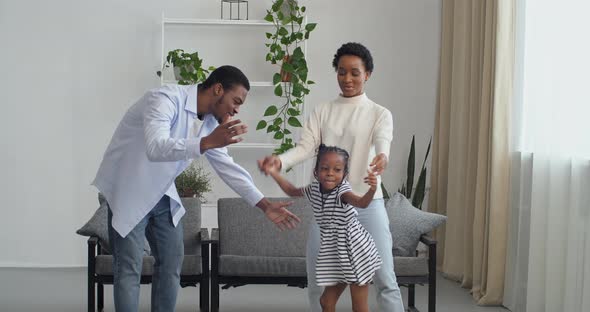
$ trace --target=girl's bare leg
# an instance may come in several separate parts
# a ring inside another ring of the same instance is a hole
[[[347,284],[337,284],[337,285],[325,287],[322,295],[320,298],[320,304],[322,308],[322,312],[335,312],[335,307],[338,300],[340,296],[346,288]]]
[[[368,294],[369,290],[368,283],[362,286],[354,284],[350,284],[350,289],[352,301],[352,312],[369,312],[368,299]]]

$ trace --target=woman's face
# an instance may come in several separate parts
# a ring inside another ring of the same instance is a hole
[[[364,92],[364,85],[370,76],[371,73],[366,71],[362,60],[360,57],[353,55],[342,55],[338,61],[337,76],[339,86],[344,97],[352,97],[360,95]]]

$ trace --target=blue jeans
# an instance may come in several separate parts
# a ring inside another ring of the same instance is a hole
[[[151,311],[156,312],[165,312],[174,311],[180,282],[180,273],[184,254],[183,233],[182,222],[176,228],[172,222],[172,218],[170,210],[170,200],[169,196],[164,196],[126,237],[122,237],[112,228],[112,211],[108,212],[109,239],[114,260],[113,264],[114,280],[114,303],[116,312],[137,312],[139,305],[139,291],[145,238],[147,238],[153,255],[155,259],[154,270],[152,278]]]
[[[381,268],[377,270],[373,280],[375,286],[377,290],[377,302],[379,311],[384,312],[404,312],[404,310],[401,292],[397,283],[394,268],[392,249],[392,239],[389,227],[389,220],[385,208],[383,199],[374,199],[367,208],[357,208],[359,221],[372,236],[383,262]],[[319,228],[316,222],[311,223],[307,244],[307,258],[308,295],[310,307],[312,312],[321,312],[320,297],[323,291],[323,287],[318,286],[316,280],[316,260],[320,246],[320,233]]]

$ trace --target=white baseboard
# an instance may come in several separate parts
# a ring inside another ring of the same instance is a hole
[[[62,269],[67,268],[65,269],[74,268],[85,268],[88,266],[74,265],[62,265],[54,264],[56,265],[51,265],[40,263],[17,263],[9,262],[7,263],[0,263],[0,268],[13,269],[27,268],[34,269]]]

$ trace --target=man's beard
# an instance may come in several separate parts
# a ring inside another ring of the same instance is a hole
[[[214,105],[215,109],[219,108],[221,106],[221,102],[223,98],[226,95],[222,95],[219,99]],[[218,116],[214,114],[214,116],[220,125],[223,121],[223,116]]]

